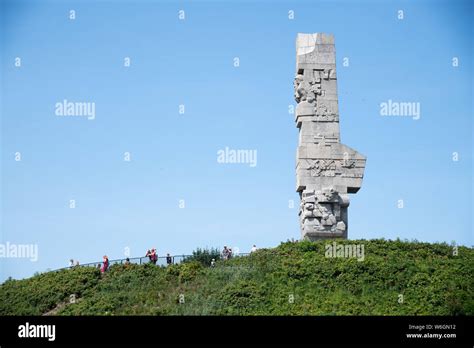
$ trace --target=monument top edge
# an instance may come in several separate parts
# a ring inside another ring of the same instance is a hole
[[[301,55],[309,53],[315,49],[316,45],[334,45],[334,35],[330,33],[298,33],[297,36],[296,43],[297,55]]]

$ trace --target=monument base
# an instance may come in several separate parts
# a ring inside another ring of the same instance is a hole
[[[303,233],[302,238],[302,240],[315,241],[319,240],[332,239],[347,239],[347,233],[329,232],[306,232],[308,233]]]

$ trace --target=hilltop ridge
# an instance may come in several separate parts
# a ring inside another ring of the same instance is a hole
[[[82,267],[41,274],[25,280],[8,280],[0,286],[0,315],[296,315],[474,315],[474,248],[460,247],[453,254],[453,247],[447,244],[378,240],[336,240],[337,245],[364,245],[364,257],[329,256],[328,246],[335,241],[299,242],[286,242],[273,249],[262,249],[250,255],[217,262],[214,268],[193,260],[164,268],[152,265],[114,265],[103,275],[96,268]]]

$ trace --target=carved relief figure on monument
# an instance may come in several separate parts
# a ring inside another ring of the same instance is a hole
[[[321,85],[321,79],[319,78],[319,74],[315,77],[308,78],[305,74],[297,74],[294,80],[295,95],[295,99],[297,103],[306,102],[313,105],[316,100],[317,96],[322,94]]]
[[[302,101],[306,101],[307,92],[303,85],[304,77],[302,74],[297,74],[294,80],[295,95],[295,99],[298,104]]]
[[[321,220],[321,224],[324,226],[328,226],[330,227],[336,224],[336,219],[333,213],[331,204],[320,204],[319,206],[322,216]]]
[[[317,159],[319,160],[314,160],[312,164],[308,167],[311,171],[311,176],[334,176],[335,174],[336,166],[336,162],[333,160],[328,159],[330,160]]]
[[[332,121],[335,120],[334,117],[336,114],[335,110],[328,104],[327,104],[320,100],[318,100],[315,110],[315,115],[317,116],[321,116],[322,120]]]

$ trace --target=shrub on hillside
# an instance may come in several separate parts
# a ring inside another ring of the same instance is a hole
[[[203,267],[201,263],[196,261],[190,261],[179,264],[173,265],[166,268],[167,279],[170,280],[173,278],[177,278],[180,283],[184,283],[195,279],[197,275],[201,274],[203,270]]]
[[[208,249],[207,247],[205,248],[198,248],[194,251],[193,252],[191,256],[186,257],[183,261],[184,262],[190,262],[195,261],[200,263],[204,266],[210,266],[212,258],[213,259],[217,260],[216,261],[220,259],[220,251],[216,248],[212,248]]]
[[[0,289],[0,315],[41,315],[50,310],[60,303],[69,301],[71,294],[79,298],[88,289],[95,287],[99,281],[100,277],[100,271],[94,268],[74,268],[72,269],[43,273],[29,279],[19,280],[13,280],[3,283]]]

